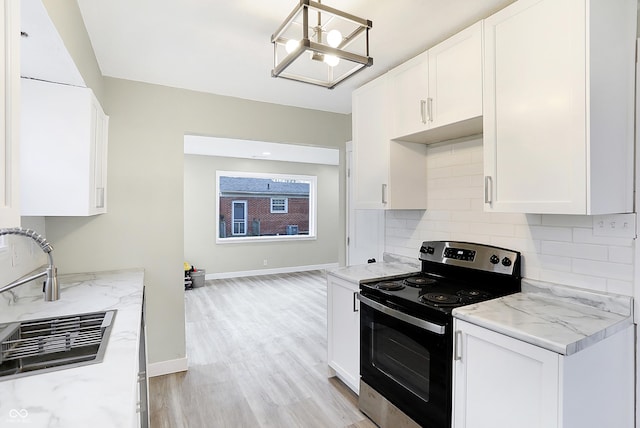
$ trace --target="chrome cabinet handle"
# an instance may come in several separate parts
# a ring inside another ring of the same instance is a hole
[[[445,326],[434,323],[411,316],[395,309],[390,308],[382,304],[368,298],[358,293],[358,300],[368,306],[383,313],[399,320],[434,333],[441,335],[445,335]]]
[[[382,203],[385,204],[387,203],[387,184],[382,184]]]
[[[485,184],[484,182],[485,187],[484,191],[485,195],[485,200],[483,201],[487,204],[492,204],[492,177],[490,176],[485,176]]]
[[[428,98],[427,101],[428,101],[427,104],[428,120],[429,122],[433,122],[433,98]]]
[[[454,361],[458,361],[462,359],[462,331],[458,330],[455,332],[454,341]]]
[[[356,291],[354,292],[353,293],[353,312],[358,312],[359,310],[357,303],[358,301],[358,292]]]
[[[426,100],[423,99],[421,100],[420,101],[421,122],[424,124],[428,123],[427,122],[425,112],[426,108],[426,104],[427,104]]]

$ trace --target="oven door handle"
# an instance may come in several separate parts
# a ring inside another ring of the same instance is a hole
[[[397,319],[408,323],[415,326],[443,336],[445,333],[445,326],[434,323],[417,318],[386,306],[366,297],[359,293],[358,294],[358,300],[370,307]]]

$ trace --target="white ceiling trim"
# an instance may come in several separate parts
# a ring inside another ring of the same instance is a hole
[[[339,165],[339,150],[337,149],[258,141],[201,136],[185,135],[184,140],[184,153],[186,154],[267,160],[292,162],[331,165]]]

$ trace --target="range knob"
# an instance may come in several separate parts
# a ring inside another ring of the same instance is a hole
[[[507,257],[504,257],[502,260],[502,265],[507,267],[511,265],[512,264],[511,260]]]
[[[498,256],[494,254],[494,255],[491,256],[489,261],[493,264],[498,264],[500,260]]]

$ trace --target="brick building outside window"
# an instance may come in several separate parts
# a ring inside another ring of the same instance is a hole
[[[220,219],[219,230],[220,238],[225,238],[237,236],[269,236],[292,235],[309,235],[310,191],[310,184],[301,180],[272,178],[219,176],[219,209]]]

